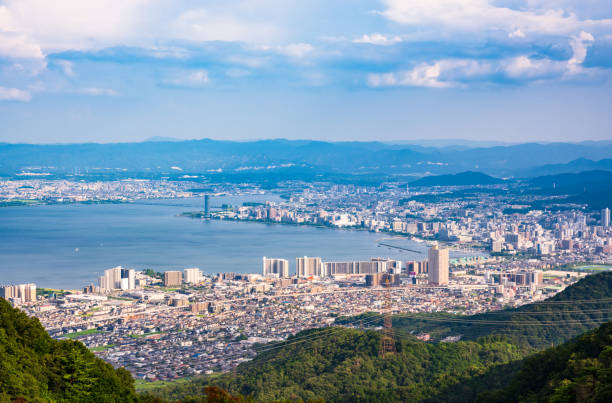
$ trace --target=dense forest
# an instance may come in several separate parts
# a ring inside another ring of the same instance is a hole
[[[533,355],[527,358],[520,369],[513,377],[509,385],[503,389],[484,393],[479,397],[479,402],[528,402],[539,401],[562,402],[612,402],[612,322],[608,322],[596,330],[584,334],[569,342]]]
[[[110,365],[99,359],[80,342],[67,340],[58,341],[51,338],[37,320],[12,307],[4,299],[0,298],[0,402],[11,401],[19,398],[29,402],[56,401],[134,402],[140,400],[133,387],[133,380],[129,372],[123,369],[116,370]]]

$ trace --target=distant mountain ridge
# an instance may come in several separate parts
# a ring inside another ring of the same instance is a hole
[[[504,180],[493,177],[480,172],[469,171],[456,174],[438,175],[424,177],[415,181],[409,183],[410,186],[459,186],[482,185],[487,185],[500,184],[505,182]]]
[[[569,163],[580,158],[588,160],[604,160],[612,158],[612,142],[562,143],[531,143],[486,147],[435,147],[412,144],[390,144],[379,142],[332,142],[277,139],[239,142],[206,139],[178,141],[162,138],[139,143],[117,143],[99,144],[95,143],[38,145],[30,144],[0,144],[0,175],[14,175],[24,171],[41,170],[55,174],[65,174],[77,171],[91,173],[113,170],[135,174],[169,173],[172,167],[179,167],[188,173],[205,173],[220,169],[226,172],[256,167],[281,170],[293,165],[321,174],[429,175],[452,174],[468,171],[476,171],[499,177],[515,176],[530,170],[536,172],[540,166],[568,164],[568,169],[574,169]]]
[[[566,173],[575,173],[584,171],[599,170],[612,170],[612,158],[608,158],[597,161],[585,158],[579,158],[564,164],[553,164],[545,165],[525,171],[522,175],[527,177],[551,175]]]

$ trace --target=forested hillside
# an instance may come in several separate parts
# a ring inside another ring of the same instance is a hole
[[[28,402],[58,401],[75,402],[135,402],[139,399],[134,389],[132,377],[125,369],[115,370],[112,366],[94,356],[82,343],[75,341],[57,341],[51,338],[37,320],[10,306],[4,299],[0,298],[0,402],[11,401],[20,398]]]
[[[158,392],[165,398],[183,398],[200,394],[206,385],[215,385],[234,393],[253,396],[256,401],[271,401],[288,399],[321,400],[337,402],[349,402],[420,401],[436,395],[439,390],[462,382],[476,375],[485,373],[494,366],[519,360],[523,356],[519,347],[500,337],[484,338],[475,342],[430,344],[414,339],[397,338],[396,343],[397,353],[379,357],[381,337],[379,332],[337,328],[313,330],[301,333],[293,339],[289,339],[282,349],[261,354],[255,359],[240,366],[236,374],[228,374],[212,379],[203,378]],[[304,343],[291,343],[306,338],[312,340]]]
[[[608,322],[598,329],[587,333],[569,342],[554,348],[548,349],[527,358],[519,371],[513,376],[509,386],[501,390],[485,393],[480,396],[479,402],[525,402],[540,401],[563,402],[612,402],[612,322]]]

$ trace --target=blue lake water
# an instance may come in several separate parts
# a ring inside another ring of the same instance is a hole
[[[0,284],[35,282],[39,287],[70,288],[82,287],[96,280],[103,270],[119,265],[137,269],[151,268],[159,271],[197,267],[210,274],[226,271],[260,273],[262,256],[289,258],[291,271],[295,272],[295,258],[299,256],[319,256],[326,260],[364,260],[377,256],[406,260],[425,259],[426,245],[398,237],[384,242],[417,250],[423,253],[405,252],[378,245],[378,240],[390,236],[362,231],[337,230],[305,226],[193,219],[181,216],[181,212],[202,210],[202,198],[136,202],[124,204],[75,204],[0,208]],[[221,197],[212,199],[212,207],[226,203],[239,205],[244,201],[258,201],[273,200],[274,196]]]

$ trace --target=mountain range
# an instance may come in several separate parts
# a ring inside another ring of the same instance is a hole
[[[538,176],[545,174],[591,169],[606,169],[611,168],[612,142],[554,143],[532,143],[475,147],[459,146],[443,146],[437,147],[415,144],[371,142],[330,142],[280,139],[238,142],[206,139],[179,141],[162,138],[138,143],[97,143],[40,145],[34,144],[0,144],[0,175],[10,176],[25,172],[42,172],[60,175],[79,173],[92,175],[117,174],[141,175],[195,173],[209,175],[220,172],[245,174],[288,170],[293,169],[289,176],[310,175],[373,175],[406,177],[412,179],[433,174],[454,174],[466,171],[478,171],[498,177]]]

